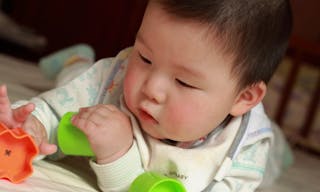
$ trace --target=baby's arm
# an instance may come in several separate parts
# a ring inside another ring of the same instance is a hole
[[[97,176],[98,184],[102,191],[127,191],[135,178],[137,178],[140,174],[144,172],[142,165],[140,154],[137,143],[134,141],[128,152],[121,157],[115,161],[107,164],[98,164],[93,161],[90,161],[90,165],[94,171]]]
[[[83,131],[87,136],[94,152],[96,156],[96,162],[92,161],[89,163],[97,175],[99,187],[104,191],[125,191],[136,177],[144,171],[141,165],[140,155],[136,143],[134,142],[131,124],[128,116],[113,105],[100,105],[102,104],[94,106],[80,109],[79,113],[72,118],[72,123]]]
[[[7,127],[11,128],[15,128],[20,127],[22,128],[29,134],[33,137],[39,148],[40,154],[46,155],[54,153],[56,150],[56,146],[48,143],[46,132],[42,124],[31,114],[35,107],[34,103],[28,103],[19,107],[15,109],[11,109],[11,104],[7,94],[7,89],[5,85],[0,85],[0,122],[4,123]]]

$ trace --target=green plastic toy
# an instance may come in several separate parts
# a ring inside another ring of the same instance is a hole
[[[175,179],[168,177],[165,176],[155,172],[145,172],[140,175],[134,180],[129,189],[129,192],[186,192],[186,190],[181,182]]]
[[[71,119],[74,114],[77,114],[74,112],[69,112],[62,116],[58,129],[57,138],[58,136],[58,144],[62,152],[67,155],[89,156],[94,156],[94,154],[91,148],[87,138],[85,134],[79,129],[73,125],[71,123]]]

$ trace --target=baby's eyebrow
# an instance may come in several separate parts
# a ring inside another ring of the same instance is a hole
[[[152,50],[148,44],[148,43],[143,37],[139,31],[136,36],[136,41],[137,41],[142,44],[148,49],[150,49],[148,50],[152,52]]]
[[[178,64],[175,66],[177,70],[185,73],[192,76],[192,77],[196,78],[200,78],[204,76],[200,71],[194,70],[183,65],[178,65]]]

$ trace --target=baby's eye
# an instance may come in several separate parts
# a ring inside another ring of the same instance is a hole
[[[180,85],[184,87],[189,88],[197,89],[197,88],[185,82],[178,79],[176,79],[176,82]]]
[[[149,64],[153,64],[152,63],[150,60],[143,56],[139,53],[139,56],[141,60],[145,63]]]

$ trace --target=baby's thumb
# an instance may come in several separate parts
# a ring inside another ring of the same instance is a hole
[[[45,155],[49,155],[55,153],[57,150],[57,146],[54,144],[49,144],[48,142],[44,141],[39,145],[39,150],[40,154]]]

